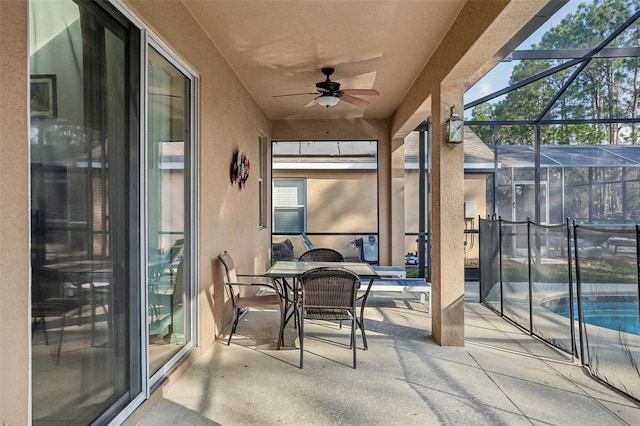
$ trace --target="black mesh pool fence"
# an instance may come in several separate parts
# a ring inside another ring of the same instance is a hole
[[[531,334],[564,351],[578,357],[594,376],[635,399],[640,399],[640,313],[639,296],[640,290],[638,245],[640,240],[638,228],[609,228],[571,224],[545,225],[530,222],[513,222],[500,219],[485,219],[479,218],[480,270],[480,302]]]

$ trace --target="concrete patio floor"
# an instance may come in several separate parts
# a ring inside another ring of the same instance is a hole
[[[277,314],[274,310],[249,311],[241,321],[229,347],[220,340],[170,388],[139,424],[152,426],[169,425],[270,425],[274,424],[325,425],[640,425],[640,405],[594,379],[567,355],[559,352],[524,333],[477,302],[477,283],[467,283],[465,297],[465,347],[440,347],[431,340],[431,316],[415,296],[398,294],[373,295],[365,311],[369,351],[362,350],[362,341],[358,332],[357,370],[351,369],[351,352],[348,347],[350,328],[330,324],[305,322],[305,344],[304,369],[298,369],[297,330],[288,324],[283,350],[276,350]]]

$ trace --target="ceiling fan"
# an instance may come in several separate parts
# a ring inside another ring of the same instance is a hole
[[[315,84],[316,92],[291,94],[285,95],[277,95],[273,97],[305,95],[318,95],[305,105],[305,108],[313,106],[317,104],[323,106],[327,107],[335,106],[340,100],[356,106],[361,107],[367,106],[370,102],[352,95],[363,95],[376,96],[380,93],[373,89],[348,89],[340,90],[340,83],[331,81],[330,77],[333,73],[335,69],[327,67],[321,69],[322,73],[326,76],[326,80],[319,82]]]

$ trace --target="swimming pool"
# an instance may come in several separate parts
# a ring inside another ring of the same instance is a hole
[[[584,297],[581,305],[583,317],[583,321],[589,324],[614,330],[618,330],[636,335],[640,334],[640,323],[638,301],[638,297],[633,295],[595,295]],[[568,298],[565,297],[543,302],[541,305],[550,311],[565,317],[569,317],[569,307]],[[574,319],[578,320],[577,304],[574,298]]]

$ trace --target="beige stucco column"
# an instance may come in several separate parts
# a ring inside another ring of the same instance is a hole
[[[404,142],[404,138],[393,138],[391,141],[391,186],[390,191],[391,231],[390,235],[391,257],[390,265],[404,265],[405,233],[405,163]]]
[[[432,330],[434,341],[443,346],[464,346],[464,226],[463,201],[464,191],[463,144],[446,144],[444,134],[444,123],[449,116],[450,106],[455,105],[458,111],[462,111],[463,99],[463,85],[447,85],[433,88],[432,95],[432,207],[431,249],[432,263],[431,268],[432,298]]]
[[[0,211],[0,268],[2,272],[2,282],[0,289],[0,366],[0,425],[30,425],[30,341],[29,240],[29,147],[27,91],[28,67],[27,51],[28,43],[28,4],[26,0],[0,0]]]

